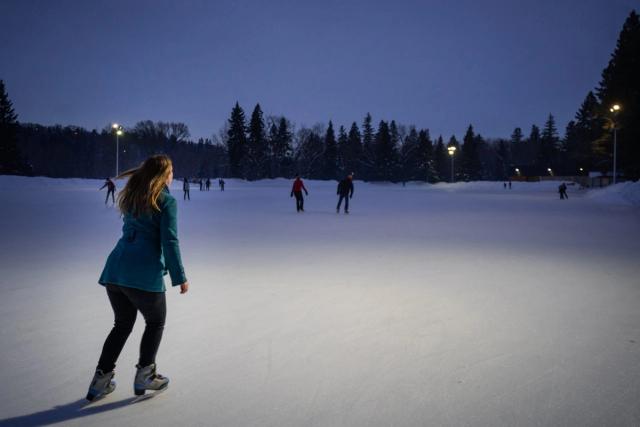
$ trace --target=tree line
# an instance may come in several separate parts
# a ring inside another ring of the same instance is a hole
[[[192,140],[187,126],[183,123],[140,121],[120,137],[120,170],[135,166],[150,154],[162,152],[172,156],[177,176],[195,177],[222,176],[252,180],[281,177],[289,178],[297,174],[313,179],[336,179],[348,173],[355,173],[358,179],[373,181],[419,181],[434,182],[450,180],[451,160],[447,149],[455,147],[455,180],[503,180],[515,175],[580,175],[592,171],[610,172],[612,168],[612,130],[616,128],[619,170],[632,180],[640,178],[640,36],[640,20],[633,10],[624,23],[614,51],[598,86],[587,94],[574,119],[567,124],[563,138],[559,136],[554,116],[550,114],[542,127],[533,124],[527,135],[517,126],[509,138],[486,139],[469,124],[460,143],[454,134],[446,140],[441,135],[434,139],[427,128],[420,129],[390,120],[375,120],[367,113],[361,123],[353,122],[347,127],[332,123],[298,127],[284,116],[265,117],[260,104],[256,104],[249,119],[239,104],[235,104],[223,129],[210,139]],[[3,82],[0,80],[0,173],[62,177],[102,177],[115,175],[114,133],[109,125],[100,131],[73,126],[45,126],[19,123]],[[611,112],[611,106],[616,103],[622,106],[619,112]]]

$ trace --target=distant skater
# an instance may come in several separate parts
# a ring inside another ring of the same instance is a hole
[[[114,182],[108,177],[107,177],[104,184],[99,190],[101,190],[106,187],[107,187],[107,194],[105,200],[105,205],[108,203],[109,195],[111,195],[113,205],[114,203],[115,205],[115,200],[114,196],[116,187]]]
[[[190,186],[188,178],[184,178],[183,183],[183,192],[184,192],[183,196],[183,200],[190,200]]]
[[[344,206],[344,213],[347,214],[349,213],[349,199],[351,199],[353,195],[354,189],[352,178],[353,178],[351,174],[348,174],[343,180],[339,182],[337,189],[337,194],[339,197],[338,203],[336,208],[336,212],[339,213],[341,204],[344,198],[345,205]]]
[[[568,199],[567,188],[566,184],[564,183],[562,183],[558,188],[559,193],[561,201],[563,199]]]
[[[507,183],[505,182],[503,182],[503,188],[506,189],[507,189]]]
[[[508,182],[508,188],[511,189],[512,188],[512,184],[511,180],[509,181]]]
[[[210,191],[211,182],[209,178],[208,177],[205,183],[205,185],[206,191]]]
[[[199,180],[199,191],[203,191],[203,181],[201,177]]]
[[[166,155],[156,155],[148,158],[140,167],[124,172],[120,177],[130,177],[118,198],[118,205],[123,216],[123,234],[108,258],[98,282],[105,287],[115,318],[114,325],[104,344],[86,399],[92,401],[114,391],[116,385],[113,379],[117,360],[133,328],[139,310],[147,323],[142,337],[138,362],[134,382],[134,395],[144,395],[147,390],[162,390],[168,387],[169,379],[156,372],[156,355],[162,338],[166,316],[165,286],[163,276],[169,273],[172,286],[179,286],[181,295],[190,289],[182,265],[177,230],[177,203],[168,190],[173,178],[172,162]]]
[[[304,212],[304,199],[302,193],[303,190],[308,197],[308,192],[302,180],[299,175],[296,175],[295,180],[293,184],[290,197],[294,197],[295,194],[297,212]]]
[[[220,191],[225,191],[225,182],[221,177],[218,182],[219,183]]]

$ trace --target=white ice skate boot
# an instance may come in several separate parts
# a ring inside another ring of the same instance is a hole
[[[157,391],[162,390],[168,387],[169,382],[168,378],[156,373],[156,364],[152,364],[142,368],[140,365],[136,365],[137,370],[134,383],[134,393],[138,396],[144,395],[147,390]]]
[[[115,373],[113,371],[105,373],[101,370],[97,369],[95,373],[92,381],[89,388],[86,398],[88,401],[92,401],[102,397],[114,391],[116,386],[116,382],[113,379]]]

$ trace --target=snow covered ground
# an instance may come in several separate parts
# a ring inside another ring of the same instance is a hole
[[[297,215],[287,180],[247,183],[229,180],[226,192],[192,190],[190,202],[183,202],[178,182],[172,191],[179,200],[179,225],[184,264],[192,289],[185,295],[168,291],[168,321],[158,359],[159,370],[171,378],[170,390],[149,401],[131,404],[133,375],[143,323],[141,317],[116,367],[117,391],[99,403],[84,408],[84,396],[113,316],[104,291],[96,282],[107,255],[119,237],[121,221],[113,208],[105,208],[97,180],[0,177],[0,290],[0,426],[40,425],[93,426],[628,426],[640,424],[640,208],[620,198],[600,197],[569,186],[569,201],[559,201],[555,183],[514,183],[513,190],[504,190],[501,183],[471,183],[428,185],[356,184],[351,215],[335,214],[335,182],[307,182],[306,213]]]

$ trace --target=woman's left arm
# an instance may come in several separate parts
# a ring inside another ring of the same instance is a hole
[[[170,196],[165,198],[162,208],[160,230],[161,243],[166,265],[170,275],[173,286],[178,286],[183,284],[187,281],[182,263],[177,232],[177,204],[176,199]]]

